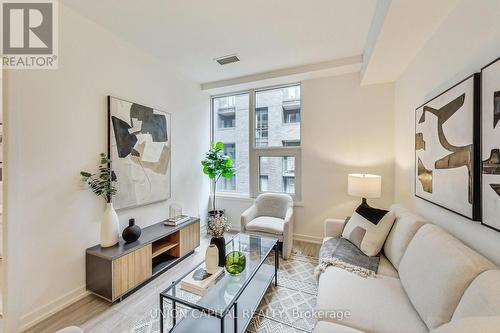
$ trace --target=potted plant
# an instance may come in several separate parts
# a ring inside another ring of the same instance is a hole
[[[116,180],[116,175],[111,169],[111,160],[107,158],[106,154],[102,153],[100,155],[100,163],[97,173],[92,173],[85,171],[81,171],[80,174],[83,182],[87,184],[93,193],[103,198],[106,202],[106,209],[104,213],[101,225],[100,244],[103,247],[109,247],[118,243],[119,237],[119,222],[118,217],[114,209],[111,200],[112,196],[118,192],[115,186]]]
[[[206,154],[206,158],[201,163],[203,167],[203,171],[212,181],[213,199],[212,210],[208,212],[209,218],[223,215],[225,211],[216,209],[216,189],[217,183],[221,177],[229,179],[233,177],[235,173],[234,163],[230,157],[224,154],[223,147],[224,149],[224,145],[221,141],[214,144],[212,141],[210,150]]]
[[[212,236],[210,243],[216,245],[218,249],[219,266],[224,267],[225,265],[225,245],[224,232],[229,230],[230,226],[224,214],[224,210],[216,210],[216,191],[217,183],[221,177],[226,178],[233,178],[235,171],[234,164],[231,158],[223,153],[224,144],[220,142],[215,143],[211,142],[210,150],[206,153],[206,157],[201,163],[203,167],[203,171],[212,181],[213,199],[212,206],[212,210],[208,212],[208,231]]]

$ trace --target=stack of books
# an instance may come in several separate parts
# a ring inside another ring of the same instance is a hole
[[[224,267],[218,267],[217,271],[213,274],[209,274],[204,267],[200,267],[184,278],[181,282],[181,289],[185,290],[191,293],[201,296],[205,295],[209,288],[214,285],[217,279],[224,271]]]
[[[189,220],[190,218],[189,216],[185,215],[178,215],[178,216],[167,219],[169,220],[164,221],[164,224],[168,226],[176,226],[180,224]]]

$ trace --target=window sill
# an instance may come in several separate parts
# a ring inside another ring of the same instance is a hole
[[[252,198],[247,194],[243,194],[224,192],[220,192],[222,193],[216,193],[216,198],[219,199],[237,200],[242,201],[251,201],[255,200]],[[213,195],[210,195],[211,199]]]
[[[240,201],[253,202],[254,200],[255,199],[246,194],[226,193],[217,193],[216,196],[217,199]],[[304,202],[302,201],[295,201],[294,203],[294,207],[304,207]],[[210,195],[210,198],[212,198],[212,195]]]

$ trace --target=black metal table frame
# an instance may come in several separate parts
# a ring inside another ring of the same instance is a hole
[[[224,312],[220,313],[216,311],[205,308],[196,304],[189,303],[179,298],[175,294],[175,285],[193,271],[191,270],[179,279],[172,282],[172,285],[162,292],[160,294],[160,311],[159,315],[160,319],[160,333],[163,333],[164,327],[164,305],[163,303],[164,299],[169,299],[172,303],[172,328],[168,331],[170,332],[175,328],[177,323],[176,312],[176,304],[179,303],[191,308],[218,318],[220,319],[221,325],[220,333],[225,333],[225,318],[231,309],[233,309],[234,321],[234,333],[238,333],[237,316],[237,302],[239,298],[248,285],[252,280],[270,254],[273,249],[275,253],[275,274],[274,272],[275,287],[278,283],[279,256],[278,243],[278,239],[275,244],[272,248],[271,247],[251,276],[240,289],[229,306],[228,305]],[[168,295],[163,295],[168,293],[173,287],[172,296]],[[205,261],[203,261],[194,267],[200,266]]]

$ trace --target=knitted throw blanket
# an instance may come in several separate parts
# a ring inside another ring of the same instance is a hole
[[[320,275],[325,271],[327,267],[332,266],[340,268],[366,278],[371,277],[375,277],[378,267],[380,259],[380,256],[370,257],[367,256],[353,244],[347,240],[341,237],[336,237],[327,241],[321,246],[320,253],[320,262],[315,271],[315,277],[319,280]]]

